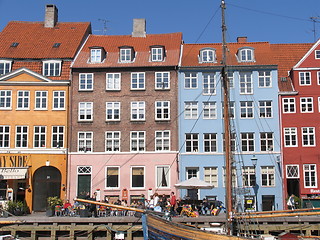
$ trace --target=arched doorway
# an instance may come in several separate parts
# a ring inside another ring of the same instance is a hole
[[[59,170],[57,168],[49,166],[45,166],[40,168],[36,170],[33,176],[33,211],[44,211],[46,210],[47,202],[47,198],[50,197],[56,196],[60,197],[61,183],[61,174]]]

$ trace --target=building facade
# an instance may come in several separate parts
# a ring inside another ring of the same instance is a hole
[[[169,195],[177,179],[177,152],[178,148],[177,131],[177,69],[179,61],[182,38],[181,33],[163,34],[146,34],[146,23],[144,19],[134,19],[132,35],[114,36],[104,36],[90,35],[72,66],[71,111],[69,166],[69,185],[69,197],[84,197],[96,192],[99,200],[108,200],[112,202],[120,198],[129,202],[140,199],[143,193],[146,198],[155,193]]]

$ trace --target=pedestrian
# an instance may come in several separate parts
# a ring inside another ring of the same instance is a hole
[[[97,205],[92,203],[93,204],[90,204],[89,212],[90,212],[93,217],[98,217],[97,212]],[[95,192],[90,199],[90,200],[95,201],[96,201],[96,197],[97,193]]]
[[[176,197],[174,192],[171,192],[170,198],[169,203],[170,201],[170,215],[171,213],[174,217],[175,213],[175,209],[177,201],[176,202]]]
[[[295,195],[293,193],[288,199],[287,203],[288,209],[294,210],[295,208],[295,200],[294,199]]]

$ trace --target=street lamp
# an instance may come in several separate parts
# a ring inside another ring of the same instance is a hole
[[[256,212],[258,209],[258,197],[257,195],[258,191],[258,187],[256,179],[257,179],[256,174],[256,167],[258,159],[257,159],[254,154],[253,157],[251,159],[254,169],[254,184],[253,188],[255,196],[256,204]]]

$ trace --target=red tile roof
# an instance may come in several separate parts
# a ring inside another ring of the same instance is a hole
[[[130,35],[116,35],[112,36],[98,35],[90,35],[90,36],[74,62],[73,68],[81,68],[120,67],[131,67],[154,66],[177,66],[179,62],[181,43],[182,45],[182,33],[170,33],[168,34],[147,34],[146,37],[133,37]],[[119,46],[128,46],[133,47],[136,54],[135,60],[130,63],[119,63]],[[101,63],[90,63],[88,62],[90,54],[90,47],[103,47],[107,53],[106,59]],[[150,62],[150,46],[160,45],[165,47],[166,55],[165,61],[159,62]]]
[[[45,28],[43,22],[30,22],[10,21],[0,34],[0,58],[18,59],[16,58],[31,59],[58,58],[62,59],[65,58],[74,58],[77,51],[82,42],[85,40],[87,34],[91,33],[91,26],[89,22],[77,23],[58,23],[54,28]],[[18,47],[10,47],[13,42],[19,43]],[[58,48],[53,48],[54,43],[62,43]]]

